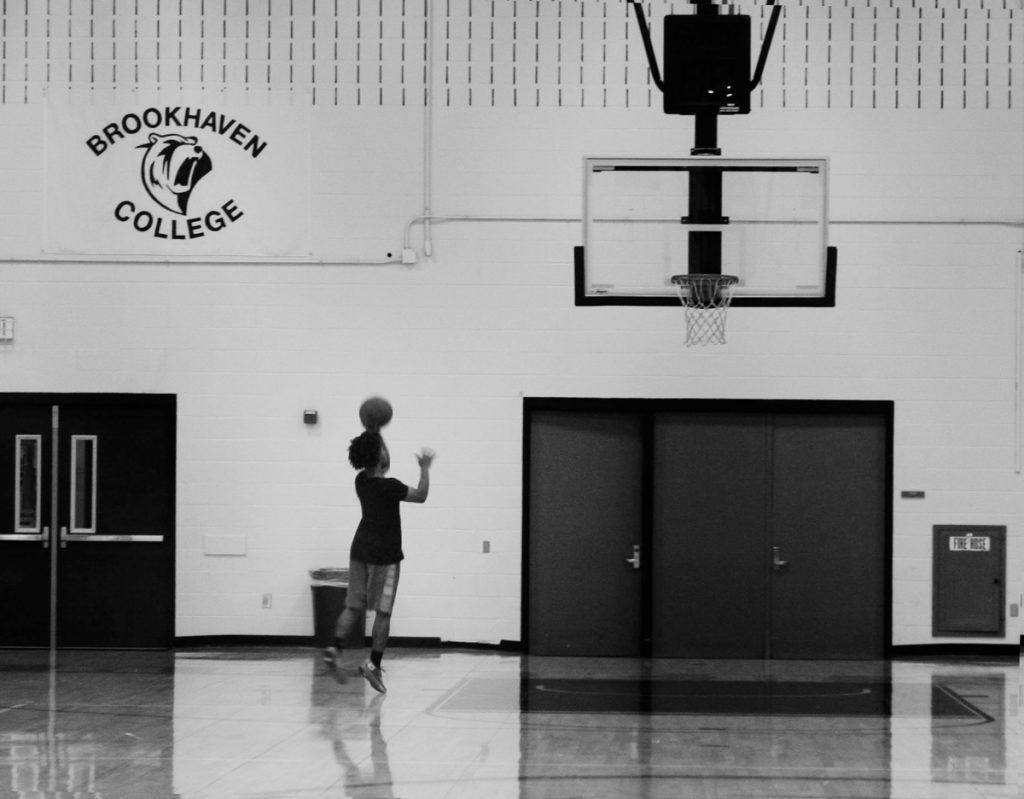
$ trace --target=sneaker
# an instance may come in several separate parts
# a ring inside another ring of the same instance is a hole
[[[368,660],[359,666],[359,672],[370,684],[375,690],[382,694],[386,693],[386,688],[383,683],[382,676],[382,670],[374,666],[372,662]]]
[[[322,659],[325,664],[330,667],[334,667],[340,655],[340,653],[337,648],[333,646],[329,646],[323,650]]]

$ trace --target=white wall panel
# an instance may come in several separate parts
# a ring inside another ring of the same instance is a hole
[[[519,639],[523,396],[880,399],[895,401],[894,643],[919,644],[931,639],[931,527],[936,524],[1007,524],[1011,565],[1009,602],[1024,594],[1024,478],[1014,468],[1020,433],[1015,415],[1018,260],[1024,215],[1024,11],[1018,1],[864,3],[790,2],[751,115],[720,120],[720,144],[732,156],[828,156],[831,160],[831,242],[839,247],[837,307],[830,309],[733,309],[725,348],[686,349],[680,308],[575,308],[571,249],[581,242],[583,156],[685,156],[693,140],[692,120],[662,115],[632,18],[621,0],[535,2],[500,0],[203,3],[140,3],[28,4],[6,0],[0,69],[0,315],[16,317],[17,341],[0,347],[0,391],[165,391],[179,396],[177,635],[307,635],[313,630],[306,568],[344,564],[358,513],[345,454],[359,400],[376,391],[393,399],[397,416],[388,431],[396,477],[415,478],[414,451],[424,444],[439,450],[430,502],[405,508],[407,563],[393,634],[488,642]],[[313,106],[313,257],[308,263],[226,264],[53,261],[41,258],[43,91],[128,101],[134,91],[195,83],[239,95],[271,89],[309,92]],[[210,556],[202,550],[205,535],[245,536],[245,556]],[[427,8],[434,32],[434,115],[425,115]],[[687,12],[688,3],[645,3],[657,31],[665,11]],[[416,251],[416,265],[374,264],[406,248]],[[432,220],[424,225],[424,178],[429,172]],[[301,424],[306,408],[320,410],[319,426]],[[925,490],[924,500],[902,500],[899,490]],[[764,28],[760,4],[740,3]],[[1020,635],[1020,619],[1009,619],[1009,641]],[[271,611],[259,607],[262,593],[275,594]]]

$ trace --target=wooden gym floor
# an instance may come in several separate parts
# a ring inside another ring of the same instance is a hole
[[[871,662],[657,661],[537,658],[487,651],[392,648],[384,660],[387,695],[376,694],[355,671],[363,651],[348,654],[339,680],[312,649],[226,648],[185,650],[170,653],[0,650],[0,798],[38,799],[98,797],[302,799],[576,799],[730,799],[734,798],[1015,799],[1022,796],[1021,683],[1017,660],[954,659]]]

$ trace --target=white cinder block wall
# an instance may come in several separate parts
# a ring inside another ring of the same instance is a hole
[[[1024,13],[1021,0],[790,1],[751,115],[720,120],[719,139],[725,156],[828,156],[831,160],[831,241],[839,250],[837,306],[829,309],[734,309],[726,347],[686,349],[680,308],[575,308],[571,248],[581,243],[582,159],[586,156],[685,156],[692,145],[692,120],[662,115],[627,4],[618,0],[418,0],[221,4],[177,4],[5,7],[0,100],[0,315],[16,317],[16,342],[0,346],[0,391],[174,393],[179,401],[176,635],[310,635],[309,567],[344,564],[358,512],[345,453],[361,398],[384,393],[397,407],[389,435],[396,477],[415,479],[414,450],[426,443],[439,452],[430,502],[405,509],[407,565],[392,634],[468,642],[519,641],[522,513],[522,399],[527,396],[894,400],[895,405],[894,644],[931,643],[931,528],[933,524],[1006,524],[1009,536],[1008,606],[1024,594],[1024,484],[1018,378],[1024,193]],[[43,254],[43,90],[72,103],[101,95],[128,104],[156,87],[197,81],[226,92],[290,91],[308,95],[312,108],[312,257],[308,263],[217,264],[53,257]],[[244,556],[205,555],[203,542],[215,534],[244,537]],[[662,15],[690,5],[656,1],[645,4],[656,29]],[[372,263],[405,248],[417,251],[416,265]],[[738,5],[762,24],[768,9],[747,1]],[[1019,639],[1021,619],[1009,617],[1006,642]],[[303,425],[303,409],[318,409],[320,425]],[[908,489],[927,491],[925,500],[901,500]]]

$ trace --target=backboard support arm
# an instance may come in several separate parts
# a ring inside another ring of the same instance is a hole
[[[758,60],[750,86],[751,91],[759,85],[762,79],[767,58],[770,50],[778,20],[782,9],[781,5],[773,3],[773,8],[764,40],[761,47]]]
[[[653,81],[658,89],[663,92],[664,90],[664,85],[660,70],[651,40],[649,27],[641,3],[637,0],[631,0],[637,20],[649,65],[650,71]]]

